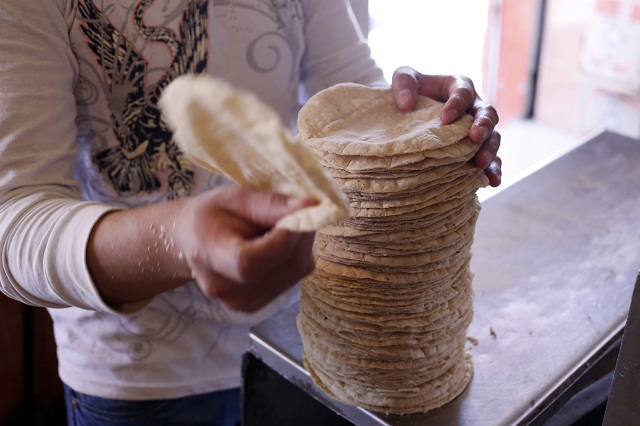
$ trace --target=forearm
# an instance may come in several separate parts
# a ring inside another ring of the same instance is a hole
[[[95,225],[88,240],[87,251],[87,265],[99,293],[108,304],[114,307],[127,303],[142,301],[192,280],[191,273],[181,249],[177,244],[175,236],[177,220],[185,201],[172,201],[128,210],[114,211],[103,216]]]

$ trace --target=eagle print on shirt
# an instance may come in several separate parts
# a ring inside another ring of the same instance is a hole
[[[195,184],[195,177],[192,163],[185,158],[172,138],[172,134],[161,119],[157,103],[163,89],[176,77],[185,73],[200,73],[205,70],[207,59],[207,20],[208,0],[187,0],[177,34],[169,28],[160,26],[150,27],[146,25],[143,18],[145,10],[155,0],[140,0],[132,9],[133,24],[138,36],[143,38],[146,43],[161,43],[165,45],[173,58],[171,64],[156,82],[149,82],[150,65],[141,51],[124,35],[125,31],[115,27],[109,19],[107,10],[100,10],[92,0],[81,0],[78,4],[78,14],[82,22],[80,27],[102,72],[111,114],[113,132],[120,144],[93,154],[93,160],[119,195],[131,195],[143,192],[150,193],[166,188],[168,200],[189,195]],[[161,180],[162,175],[167,175],[165,184]]]

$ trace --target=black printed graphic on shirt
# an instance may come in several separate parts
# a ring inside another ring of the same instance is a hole
[[[179,198],[189,194],[195,185],[193,166],[180,151],[167,127],[161,119],[157,103],[162,91],[175,77],[185,73],[200,73],[205,70],[207,59],[207,20],[208,0],[185,0],[178,33],[165,26],[147,26],[144,21],[144,12],[155,0],[140,0],[131,8],[132,20],[136,35],[147,43],[163,43],[172,55],[172,62],[156,81],[149,81],[150,67],[149,61],[131,39],[126,38],[124,28],[116,28],[109,19],[109,10],[100,10],[92,0],[80,0],[78,6],[78,14],[82,22],[80,27],[104,77],[105,87],[111,112],[112,128],[119,145],[107,148],[94,154],[93,160],[119,195],[128,195],[166,190],[168,199]]]

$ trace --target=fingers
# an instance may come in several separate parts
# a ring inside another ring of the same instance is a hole
[[[501,143],[501,135],[496,131],[492,131],[490,135],[482,144],[480,148],[477,152],[474,157],[474,161],[477,167],[482,169],[486,169],[496,157]]]
[[[474,116],[474,121],[469,134],[473,142],[481,143],[491,134],[498,122],[499,118],[495,108],[485,102],[479,97],[471,80],[465,76],[424,75],[409,67],[400,67],[394,73],[392,80],[392,86],[398,108],[402,110],[409,110],[415,106],[418,95],[423,95],[445,103],[440,115],[441,121],[445,124],[450,124],[468,113]]]
[[[392,89],[394,93],[397,105],[400,110],[405,111],[412,109],[416,105],[420,84],[419,80],[420,74],[410,67],[399,67],[394,73],[392,79]]]
[[[501,183],[502,172],[501,169],[502,161],[499,157],[495,157],[494,161],[492,161],[490,165],[484,170],[486,174],[489,179],[489,182],[492,187],[498,187]]]
[[[435,76],[432,78],[440,83],[439,90],[441,100],[445,103],[440,115],[441,121],[445,124],[449,124],[464,116],[468,112],[475,116],[475,111],[473,111],[473,107],[478,97],[473,84],[470,79],[460,76],[447,76],[441,77]]]
[[[481,144],[491,135],[499,121],[499,118],[497,112],[494,107],[483,101],[478,97],[474,102],[473,108],[469,111],[474,117],[474,121],[470,130],[469,136],[473,142]]]
[[[273,225],[284,215],[308,205],[314,205],[317,201],[305,199],[292,199],[278,194],[266,194],[240,187],[228,187],[199,195],[189,200],[189,207],[184,209],[176,228],[179,232],[176,238],[195,279],[205,294],[217,297],[230,307],[246,311],[253,311],[264,305],[312,271],[315,265],[312,253],[314,233],[297,233],[281,229],[273,229]]]
[[[485,170],[491,186],[495,187],[500,185],[502,173],[501,169],[502,161],[497,155],[501,141],[501,134],[494,130],[487,139],[482,144],[480,148],[474,157],[474,162],[477,168]]]
[[[232,272],[237,280],[241,282],[252,282],[264,280],[267,275],[278,273],[282,268],[284,274],[288,273],[297,280],[309,272],[309,259],[312,259],[311,249],[314,233],[297,233],[282,229],[274,229],[262,237],[244,242],[237,254],[238,259],[237,270]]]
[[[249,241],[240,255],[245,265],[249,259],[254,268],[250,271],[245,271],[243,278],[250,280],[259,280],[264,278],[265,271],[272,271],[282,266],[293,276],[297,279],[311,272],[316,265],[312,254],[312,247],[315,236],[314,232],[299,233],[281,229],[274,229],[262,238]]]
[[[259,309],[314,270],[315,264],[312,253],[314,233],[296,233],[281,229],[276,229],[261,238],[240,242],[236,248],[235,259],[216,271],[205,271],[196,277],[200,286],[206,294],[217,297],[233,309],[250,312]]]
[[[396,97],[396,102],[401,110],[406,110],[415,106],[417,95],[423,95],[445,103],[440,117],[443,123],[448,124],[461,117],[474,106],[477,96],[474,86],[469,78],[461,76],[424,75],[409,67],[400,67],[394,73],[392,80],[392,88]]]
[[[317,201],[310,198],[293,198],[274,193],[261,192],[242,187],[227,186],[212,192],[211,196],[215,196],[218,204],[222,206],[231,214],[242,218],[256,225],[266,228],[271,228],[284,216],[305,207],[317,204]]]
[[[501,160],[496,156],[500,145],[500,134],[494,131],[499,119],[498,114],[494,107],[482,100],[478,95],[472,82],[469,78],[462,76],[424,75],[409,67],[400,67],[393,73],[392,86],[399,109],[406,110],[413,108],[416,104],[418,95],[423,95],[445,103],[439,116],[443,124],[449,124],[469,113],[475,118],[469,131],[469,137],[474,143],[482,144],[474,159],[476,166],[485,170],[492,186],[499,186],[501,179]]]
[[[466,77],[460,76],[451,76],[441,79],[442,83],[441,91],[444,95],[448,92],[448,100],[445,96],[446,101],[440,116],[441,120],[444,124],[449,124],[460,118],[465,114],[470,114],[475,118],[469,132],[469,136],[473,142],[480,144],[484,142],[492,133],[499,120],[498,114],[494,107],[482,100],[478,95],[471,80]]]

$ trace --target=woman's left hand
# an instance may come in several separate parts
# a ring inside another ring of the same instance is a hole
[[[449,124],[460,118],[467,113],[472,115],[474,120],[468,135],[472,141],[482,145],[473,159],[477,167],[485,170],[491,186],[495,187],[501,184],[501,160],[497,155],[501,140],[501,135],[494,129],[499,120],[497,112],[491,105],[483,101],[477,93],[471,80],[464,76],[424,75],[409,67],[400,67],[393,73],[392,86],[398,108],[402,110],[409,110],[415,106],[418,95],[423,95],[445,103],[439,119],[445,124]]]

